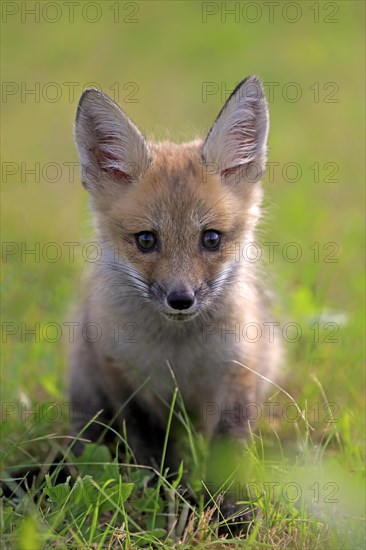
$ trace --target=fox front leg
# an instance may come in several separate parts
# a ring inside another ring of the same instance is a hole
[[[238,504],[249,500],[247,488],[251,478],[251,466],[250,455],[247,450],[247,445],[250,440],[253,424],[250,417],[250,413],[255,405],[255,384],[248,384],[249,375],[245,384],[231,384],[231,389],[219,402],[214,404],[217,415],[214,423],[209,455],[206,478],[206,498],[209,503],[215,495],[224,494],[224,501],[219,505],[218,518],[223,527],[218,530],[224,532],[229,530],[233,533],[246,532],[255,516],[255,511],[251,504]]]

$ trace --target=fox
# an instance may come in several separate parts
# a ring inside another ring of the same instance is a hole
[[[247,405],[262,402],[271,380],[275,380],[281,369],[283,354],[279,340],[237,338],[234,327],[262,326],[271,321],[271,297],[260,265],[241,252],[255,240],[262,213],[263,188],[261,181],[266,166],[269,123],[268,106],[260,79],[252,75],[240,82],[225,103],[205,138],[181,144],[165,141],[157,143],[149,141],[121,108],[101,90],[87,88],[78,103],[74,134],[79,158],[82,184],[88,192],[94,227],[94,236],[101,252],[87,275],[76,309],[77,330],[69,349],[68,390],[73,412],[71,431],[74,436],[95,442],[102,436],[105,424],[113,425],[119,434],[124,430],[137,463],[143,465],[160,464],[171,403],[177,387],[196,430],[206,438],[211,450],[218,441],[233,447],[233,453],[241,455],[256,424],[245,412]],[[169,436],[169,449],[165,461],[172,470],[176,467],[174,436]],[[239,507],[235,502],[228,502],[227,507],[234,516]],[[85,337],[92,330],[97,329],[98,337]],[[83,443],[77,440],[74,449],[81,451]]]

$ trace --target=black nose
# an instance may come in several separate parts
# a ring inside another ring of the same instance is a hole
[[[177,310],[182,310],[189,309],[193,305],[195,300],[193,292],[185,291],[172,291],[167,297],[167,301],[170,307]]]

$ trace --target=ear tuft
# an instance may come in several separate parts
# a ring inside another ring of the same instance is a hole
[[[216,165],[217,171],[223,177],[234,172],[240,167],[244,167],[244,174],[250,165],[255,165],[261,174],[265,167],[266,157],[266,148],[269,125],[269,119],[268,110],[263,88],[259,79],[255,76],[251,76],[240,82],[231,95],[222,109],[208,134],[202,149],[203,157],[206,163]]]
[[[75,127],[75,139],[78,150],[84,178],[83,184],[94,188],[104,176],[114,180],[130,180],[137,179],[148,168],[150,161],[150,154],[148,146],[142,134],[117,104],[99,90],[91,88],[84,91],[80,99],[77,111]]]

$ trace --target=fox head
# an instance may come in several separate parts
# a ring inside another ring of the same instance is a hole
[[[105,256],[104,269],[110,270],[118,280],[121,299],[140,298],[162,316],[173,321],[187,321],[216,307],[218,298],[224,294],[239,266],[237,250],[239,246],[253,239],[253,233],[259,217],[262,192],[260,181],[266,163],[266,146],[269,122],[267,105],[261,84],[256,77],[248,77],[236,87],[219,114],[204,141],[199,140],[180,145],[169,142],[149,143],[127,115],[107,96],[95,89],[86,89],[80,100],[76,118],[75,137],[80,159],[82,182],[90,194],[98,235],[103,246],[113,247],[114,254]]]

